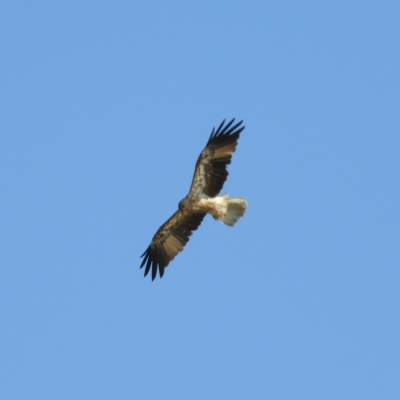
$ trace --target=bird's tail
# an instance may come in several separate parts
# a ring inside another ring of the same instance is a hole
[[[224,216],[219,216],[219,220],[225,224],[230,226],[234,226],[240,217],[241,218],[245,213],[248,205],[246,200],[243,198],[236,197],[238,198],[228,198],[227,210]]]

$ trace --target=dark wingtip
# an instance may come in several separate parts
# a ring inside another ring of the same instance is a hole
[[[221,131],[219,128],[219,133],[222,134],[228,130],[228,129],[232,124],[235,120],[235,118],[232,119],[232,120],[227,123],[223,128],[221,123],[220,129],[221,127]]]
[[[164,274],[165,267],[164,266],[160,264],[159,267],[159,274],[160,278],[162,278]]]
[[[146,262],[148,257],[148,254],[146,255],[147,252],[147,250],[139,257],[141,258],[146,255],[146,257],[144,258],[141,263],[140,268],[142,268]]]
[[[157,275],[157,265],[154,261],[153,263],[152,270],[152,280],[153,282],[156,277]]]
[[[218,127],[216,130],[214,126],[213,128],[209,138],[209,141],[213,139],[218,133],[221,128],[224,124],[226,119],[224,119]]]
[[[221,129],[224,124],[226,119],[224,119],[215,131],[215,127],[213,127],[212,131],[209,138],[208,142],[212,140],[218,133],[220,129]]]
[[[144,250],[146,251],[138,258],[141,258],[146,254],[148,249]]]
[[[145,278],[149,273],[151,269],[151,278],[153,282],[157,276],[157,271],[158,269],[160,278],[162,278],[164,274],[165,269],[165,265],[164,265],[162,260],[160,260],[160,257],[162,250],[161,248],[156,249],[155,254],[153,249],[149,246],[146,250],[140,257],[144,257],[141,263],[140,268],[145,267],[144,276]]]
[[[233,126],[230,126],[234,123],[235,119],[234,117],[232,120],[231,120],[224,126],[226,119],[224,119],[217,129],[213,128],[207,144],[211,142],[214,139],[221,136],[227,136],[235,134],[240,134],[246,126],[239,127],[243,122],[243,120],[240,121]]]

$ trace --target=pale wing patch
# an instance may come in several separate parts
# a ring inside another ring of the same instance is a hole
[[[237,142],[233,143],[223,147],[215,149],[214,156],[213,158],[215,159],[230,155],[231,155],[235,152],[237,143],[235,143]]]
[[[171,261],[180,251],[184,250],[183,249],[183,245],[182,244],[175,236],[171,235],[166,240],[163,244],[164,249]]]

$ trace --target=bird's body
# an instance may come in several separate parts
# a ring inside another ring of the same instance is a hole
[[[245,212],[247,205],[247,200],[240,198],[230,198],[226,193],[224,195],[213,197],[204,196],[192,199],[187,197],[180,202],[180,204],[186,203],[185,209],[190,208],[193,212],[200,213],[209,213],[216,219],[228,225],[233,226],[236,222],[244,213],[235,213],[231,210],[235,209],[234,205],[240,205],[237,207],[239,211],[242,204]],[[235,214],[238,217],[235,219]]]
[[[187,196],[179,202],[179,210],[161,226],[154,236],[149,246],[143,254],[144,258],[141,265],[141,269],[146,264],[145,277],[152,269],[152,277],[154,281],[158,269],[160,277],[164,275],[164,270],[172,259],[182,250],[194,230],[198,228],[206,214],[210,214],[216,219],[230,226],[234,225],[240,217],[244,215],[247,208],[247,201],[242,198],[229,198],[227,194],[218,196],[228,175],[226,167],[231,161],[231,157],[235,150],[240,133],[245,128],[240,126],[242,121],[231,127],[234,119],[224,126],[224,120],[217,130],[213,129],[206,146],[199,156],[196,165],[191,187]]]

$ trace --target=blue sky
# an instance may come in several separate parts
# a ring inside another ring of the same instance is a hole
[[[0,184],[0,340],[0,398],[7,399],[400,399],[400,211],[400,44],[399,5],[398,1],[276,2],[126,2],[9,2],[3,2],[0,17]],[[144,279],[139,258],[160,225],[177,209],[177,204],[188,192],[196,160],[214,126],[233,116],[245,124],[223,192],[247,198],[249,206],[246,216],[232,229],[208,217],[180,255],[169,265],[162,280]]]

